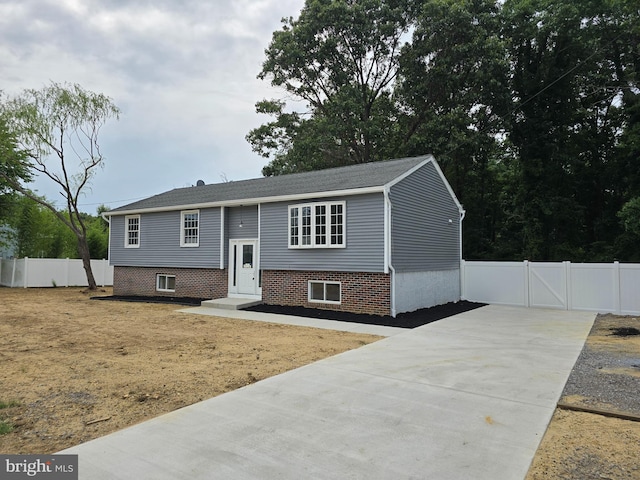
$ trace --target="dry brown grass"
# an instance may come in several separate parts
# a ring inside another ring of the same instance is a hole
[[[0,409],[0,420],[13,427],[13,431],[0,437],[0,453],[50,453],[78,444],[139,422],[257,381],[377,340],[377,336],[179,313],[174,305],[117,302],[92,300],[79,288],[23,289],[0,288],[2,311],[0,318],[0,401],[17,402],[18,406]],[[108,288],[101,295],[111,294]]]

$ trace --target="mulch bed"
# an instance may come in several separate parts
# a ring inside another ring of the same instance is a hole
[[[400,314],[395,318],[388,316],[379,316],[300,307],[270,305],[262,304],[244,309],[250,311],[331,320],[372,325],[389,326],[411,329],[420,326],[454,315],[481,307],[487,304],[464,301],[460,301]],[[207,299],[184,297],[154,296],[95,296],[92,300],[123,301],[174,304],[188,306],[199,306],[201,302]]]
[[[390,316],[381,316],[351,313],[302,307],[297,307],[270,305],[262,304],[244,309],[250,311],[305,317],[374,325],[400,327],[409,329],[424,325],[454,315],[481,307],[487,304],[464,301],[460,301],[400,314],[394,318]]]
[[[202,298],[182,297],[160,296],[117,296],[99,296],[91,297],[91,300],[121,301],[149,303],[172,304],[190,306],[200,306],[201,302],[208,299]]]

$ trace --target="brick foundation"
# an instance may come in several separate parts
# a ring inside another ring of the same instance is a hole
[[[321,272],[270,270],[262,271],[262,295],[264,303],[273,305],[302,306],[310,308],[325,309],[379,315],[390,315],[390,275],[381,273],[345,272]],[[309,303],[308,298],[308,280],[341,282],[341,288],[342,300],[340,304]]]
[[[209,299],[226,297],[228,292],[228,285],[227,270],[211,269],[170,268],[124,267],[115,266],[114,271],[114,295],[135,296],[163,296],[204,298]],[[156,290],[156,274],[176,275],[176,287],[175,292],[161,292]]]

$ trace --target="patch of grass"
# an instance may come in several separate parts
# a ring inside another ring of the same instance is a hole
[[[13,431],[13,425],[9,422],[5,420],[0,420],[0,436],[7,434]]]
[[[10,408],[16,407],[20,406],[20,402],[19,402],[15,400],[6,401],[0,400],[0,410]]]
[[[13,431],[14,427],[10,421],[0,418],[0,436],[7,434]],[[13,400],[8,401],[0,400],[0,410],[16,407],[20,406],[20,402]]]

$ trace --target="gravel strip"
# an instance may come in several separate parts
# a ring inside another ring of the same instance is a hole
[[[576,395],[586,397],[581,401],[582,405],[597,407],[609,407],[619,411],[635,415],[640,415],[640,359],[640,352],[603,348],[600,344],[589,345],[587,341],[570,375],[561,397]],[[602,328],[598,323],[603,321],[604,316],[598,315],[590,334]],[[616,369],[616,373],[611,372]]]

